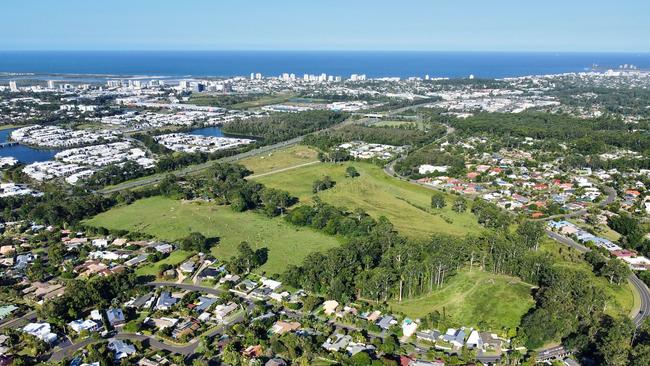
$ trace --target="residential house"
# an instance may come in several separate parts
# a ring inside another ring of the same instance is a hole
[[[79,333],[83,331],[94,332],[92,331],[97,331],[101,328],[100,324],[95,321],[88,319],[86,320],[80,319],[68,323],[68,326],[76,332]]]
[[[218,321],[223,321],[231,314],[236,310],[238,309],[238,305],[233,302],[231,302],[225,305],[221,304],[217,305],[214,311],[215,317]]]
[[[324,313],[327,315],[331,315],[335,312],[339,305],[339,303],[335,300],[328,300],[323,303],[323,305]]]
[[[346,348],[349,343],[351,342],[352,338],[351,336],[337,333],[328,338],[323,344],[322,347],[327,350],[331,352],[338,352]]]
[[[27,333],[49,344],[53,344],[58,338],[57,334],[53,333],[51,330],[51,325],[48,323],[30,323],[22,328],[23,332]]]
[[[421,341],[427,341],[425,342],[435,343],[439,338],[441,334],[438,330],[422,330],[424,331],[420,331],[416,332],[416,338]]]
[[[275,334],[282,335],[289,332],[294,331],[300,328],[301,324],[298,322],[287,322],[279,320],[274,324],[270,330],[271,333]]]
[[[125,323],[125,317],[122,310],[119,308],[111,308],[106,311],[107,318],[109,323],[114,327],[122,325]]]
[[[465,338],[466,336],[464,328],[457,329],[449,328],[446,333],[442,337],[443,340],[449,343],[456,348],[462,348],[465,342]]]
[[[173,246],[167,243],[162,243],[154,246],[155,250],[161,253],[170,253],[174,250]]]
[[[172,296],[169,292],[163,291],[160,295],[156,303],[155,309],[160,310],[168,310],[175,305],[178,300],[178,299]]]
[[[392,325],[396,324],[395,320],[392,316],[388,315],[384,315],[377,323],[377,325],[381,328],[385,330],[389,330]]]
[[[125,341],[121,340],[111,339],[108,344],[108,349],[113,351],[115,354],[115,359],[119,361],[124,358],[126,358],[136,353],[136,350],[134,346],[130,344]]]

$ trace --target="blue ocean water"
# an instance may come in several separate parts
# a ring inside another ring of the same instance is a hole
[[[0,149],[0,157],[13,157],[23,163],[28,164],[39,161],[45,161],[53,159],[54,155],[61,150],[51,149],[35,149],[28,146],[20,145],[8,146]],[[5,129],[0,131],[0,143],[9,141],[10,133],[15,129]]]
[[[596,65],[602,68],[616,68],[624,64],[631,64],[643,69],[650,69],[650,53],[559,53],[435,52],[356,52],[320,51],[307,52],[293,51],[67,51],[0,51],[0,72],[54,74],[140,75],[180,77],[195,76],[224,76],[249,75],[252,71],[274,76],[285,72],[300,75],[305,73],[347,76],[354,73],[367,75],[371,77],[397,76],[402,77],[429,75],[433,77],[466,77],[473,73],[476,77],[495,78],[540,74],[585,71]]]

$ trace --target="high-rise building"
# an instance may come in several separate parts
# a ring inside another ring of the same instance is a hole
[[[9,87],[11,92],[18,92],[19,90],[17,86],[16,81],[10,81],[9,83]]]
[[[190,82],[186,80],[180,80],[178,85],[179,89],[184,90],[185,90],[189,89],[190,85]]]
[[[50,89],[55,89],[55,84],[54,80],[48,80],[47,85],[49,90]]]

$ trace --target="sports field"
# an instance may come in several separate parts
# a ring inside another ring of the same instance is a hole
[[[251,212],[234,212],[228,207],[207,203],[185,202],[158,196],[137,201],[130,205],[115,208],[84,222],[88,225],[107,228],[142,232],[156,237],[162,240],[174,241],[183,238],[191,232],[200,232],[208,237],[215,236],[220,237],[220,243],[215,246],[212,251],[217,258],[225,259],[237,254],[237,245],[243,241],[248,241],[253,249],[265,247],[269,249],[269,259],[257,272],[282,273],[288,264],[300,264],[305,256],[312,252],[325,250],[339,245],[339,239],[308,228],[294,227],[280,218],[269,218],[259,213]]]

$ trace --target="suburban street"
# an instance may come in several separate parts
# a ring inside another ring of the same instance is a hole
[[[118,333],[112,338],[124,340],[137,340],[147,344],[151,347],[158,350],[165,350],[170,352],[187,356],[192,355],[199,345],[199,337],[195,337],[186,344],[180,345],[168,344],[155,337],[142,334],[131,333],[118,331]],[[71,357],[74,353],[90,344],[101,341],[102,339],[88,338],[77,343],[67,345],[53,352],[48,359],[50,361],[60,361]],[[146,285],[157,287],[173,287],[190,291],[199,291],[214,295],[219,295],[224,291],[210,287],[188,284],[168,282],[151,282]],[[213,337],[218,334],[222,334],[225,327],[235,323],[241,322],[244,318],[243,314],[239,314],[226,324],[221,325],[214,329],[202,335],[202,337]],[[18,317],[15,321],[22,319]]]

